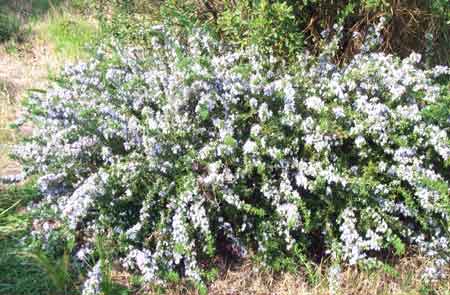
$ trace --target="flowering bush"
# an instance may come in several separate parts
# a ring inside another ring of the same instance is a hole
[[[43,197],[38,207],[50,209],[75,232],[78,250],[77,256],[83,261],[93,249],[97,235],[111,239],[118,260],[123,266],[140,273],[147,283],[161,282],[177,273],[200,283],[212,267],[211,259],[217,255],[244,257],[251,253],[276,269],[288,268],[303,260],[331,255],[335,260],[351,264],[377,264],[386,253],[402,255],[407,247],[414,247],[434,259],[429,274],[435,276],[448,259],[449,229],[449,176],[450,153],[448,109],[450,98],[446,85],[450,72],[446,66],[425,70],[420,67],[420,56],[414,54],[403,60],[380,53],[362,52],[346,65],[336,66],[331,59],[338,40],[332,40],[319,57],[302,53],[294,64],[287,64],[254,48],[234,50],[217,43],[206,34],[195,30],[189,38],[178,38],[165,28],[155,27],[151,50],[131,49],[99,50],[97,56],[89,62],[67,67],[57,83],[46,92],[31,95],[27,104],[30,118],[38,128],[33,137],[15,151],[29,174],[36,173],[42,175],[38,181]],[[98,266],[85,286],[98,286]],[[86,287],[86,294],[95,289]]]

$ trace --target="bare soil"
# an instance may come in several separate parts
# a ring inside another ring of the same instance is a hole
[[[21,102],[26,95],[29,89],[43,88],[47,85],[49,71],[58,68],[58,61],[53,58],[52,48],[47,44],[37,39],[33,39],[20,46],[15,53],[9,53],[5,46],[0,45],[0,176],[20,174],[20,166],[9,158],[8,154],[13,144],[17,142],[18,137],[32,134],[32,128],[29,126],[22,127],[19,134],[8,126],[20,116],[21,110]]]

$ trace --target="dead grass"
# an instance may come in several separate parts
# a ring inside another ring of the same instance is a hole
[[[343,269],[338,287],[332,292],[329,287],[328,267],[318,264],[314,269],[315,284],[307,279],[312,275],[300,270],[297,274],[290,273],[276,274],[256,270],[255,264],[250,261],[246,261],[240,265],[224,270],[216,281],[209,286],[208,294],[213,295],[329,295],[333,294],[340,295],[440,295],[450,295],[450,281],[444,281],[427,284],[422,281],[421,276],[427,265],[427,260],[419,256],[403,257],[393,269],[381,269],[370,271],[359,270],[354,267],[348,267]],[[168,287],[163,294],[172,295],[196,295],[200,293],[187,285],[179,284]],[[122,272],[114,272],[114,281],[133,290],[132,277]],[[131,294],[146,295],[160,294],[160,291],[139,289],[135,289]]]
[[[18,164],[10,160],[8,156],[9,151],[12,145],[17,142],[18,134],[8,126],[14,122],[20,114],[20,104],[27,89],[44,87],[48,74],[48,69],[54,67],[49,48],[40,44],[36,41],[31,47],[31,50],[24,51],[19,55],[12,55],[8,53],[4,47],[0,47],[0,175],[5,175],[16,174],[19,170]]]
[[[352,294],[377,295],[381,295],[396,294],[400,295],[413,294],[422,294],[428,289],[436,291],[436,294],[450,294],[450,287],[449,282],[443,282],[430,286],[424,286],[421,280],[421,275],[425,266],[425,259],[418,257],[404,258],[398,265],[393,273],[383,270],[379,270],[370,272],[357,270],[356,268],[346,268],[341,275],[341,282],[335,293],[348,295]],[[319,266],[314,270],[318,279],[316,283],[312,285],[308,282],[306,273],[274,275],[275,274],[260,273],[253,271],[250,263],[240,268],[233,271],[229,271],[220,279],[211,286],[210,293],[216,295],[246,294],[270,295],[268,294],[285,295],[326,295],[331,294],[327,274],[327,267]]]

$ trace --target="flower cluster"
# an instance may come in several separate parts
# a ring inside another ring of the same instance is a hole
[[[405,246],[415,245],[434,259],[447,259],[448,250],[435,241],[448,241],[450,204],[448,167],[450,162],[449,119],[439,111],[439,106],[448,104],[450,97],[441,81],[448,81],[449,68],[422,69],[417,54],[402,60],[392,56],[366,50],[341,67],[333,63],[332,49],[318,56],[304,52],[293,65],[260,53],[257,48],[233,49],[219,44],[202,30],[194,30],[189,38],[179,38],[163,27],[154,28],[153,48],[149,50],[116,46],[112,50],[103,48],[91,61],[66,68],[58,83],[46,92],[33,94],[28,100],[28,115],[37,127],[34,136],[15,150],[28,172],[42,175],[39,181],[43,197],[42,206],[49,205],[81,238],[77,239],[79,249],[92,249],[96,235],[108,236],[117,247],[117,258],[126,267],[141,273],[147,282],[160,282],[169,273],[176,272],[200,283],[211,258],[216,255],[243,256],[251,250],[269,263],[282,264],[299,253],[316,255],[333,251],[334,255],[351,264],[372,261],[381,250],[399,252]],[[93,279],[86,284],[86,289],[95,289]]]
[[[93,295],[100,294],[102,278],[101,265],[99,261],[89,272],[86,280],[83,285],[82,294],[85,295]]]

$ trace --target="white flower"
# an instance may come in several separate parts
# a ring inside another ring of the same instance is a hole
[[[257,124],[255,126],[254,124],[251,128],[251,131],[250,132],[252,136],[256,137],[260,134],[261,130],[261,126]]]
[[[277,210],[282,218],[284,218],[289,226],[295,227],[299,224],[300,218],[297,207],[293,204],[289,203],[286,203],[279,206],[278,206]]]
[[[319,97],[315,96],[311,96],[306,99],[305,102],[306,107],[310,109],[315,111],[319,111],[323,109],[325,105],[324,103]]]
[[[266,121],[272,117],[272,111],[270,111],[268,106],[267,103],[262,103],[258,110],[258,115],[261,122],[265,122]]]
[[[366,143],[366,141],[364,137],[365,136],[360,135],[358,136],[357,136],[355,140],[355,144],[358,148],[362,148]]]
[[[101,285],[102,279],[101,266],[100,262],[97,262],[97,263],[88,274],[87,276],[87,280],[84,282],[82,290],[82,295],[99,295],[101,291]]]
[[[338,265],[333,265],[328,271],[328,278],[329,290],[331,295],[338,294],[339,294],[339,289],[341,282],[342,276],[341,271],[341,267]]]
[[[88,255],[90,255],[93,251],[93,249],[85,246],[83,247],[77,251],[76,256],[80,261],[84,261],[86,260]]]
[[[243,150],[244,154],[254,154],[256,153],[258,148],[257,144],[254,141],[248,140],[244,143]]]
[[[339,106],[333,108],[333,112],[336,118],[338,119],[344,117],[345,117],[345,115],[344,108]]]

